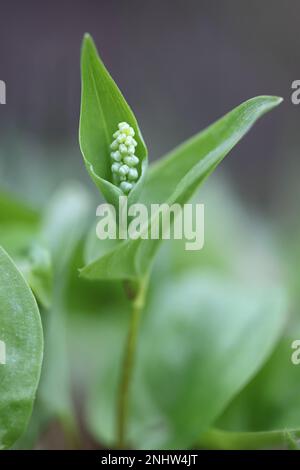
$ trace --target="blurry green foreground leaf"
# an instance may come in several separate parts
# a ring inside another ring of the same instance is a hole
[[[291,450],[299,449],[300,430],[289,431],[281,430],[283,431],[240,432],[230,432],[217,429],[211,429],[200,438],[199,444],[201,448],[212,450],[248,450],[281,449],[285,448]]]
[[[75,438],[76,428],[71,392],[70,369],[67,347],[67,334],[65,322],[66,299],[70,262],[79,241],[86,227],[90,209],[90,199],[84,188],[78,183],[69,182],[57,190],[49,202],[41,222],[41,230],[38,238],[41,243],[49,249],[53,262],[53,283],[51,308],[43,314],[43,323],[45,334],[45,354],[40,384],[35,408],[28,432],[25,439],[20,440],[17,444],[18,448],[27,448],[35,443],[41,432],[51,421],[58,419],[70,441]],[[36,281],[42,282],[43,278],[39,277]],[[73,295],[70,290],[69,295]]]
[[[0,364],[0,448],[9,448],[18,439],[25,429],[30,417],[40,376],[43,352],[43,336],[39,312],[34,298],[30,289],[12,261],[4,250],[0,247],[0,340],[5,343],[6,351],[6,364]],[[3,354],[3,342],[1,348]]]
[[[269,96],[261,96],[249,100],[237,107],[215,123],[180,146],[150,168],[144,191],[139,202],[150,203],[184,204],[189,200],[197,188],[248,131],[258,118],[275,107],[281,102],[281,98]],[[134,240],[128,240],[120,243],[110,251],[87,265],[81,270],[81,275],[89,279],[133,279],[142,277],[149,269],[159,246],[161,240],[145,240],[141,238]],[[156,212],[151,222],[159,217]]]
[[[137,370],[131,391],[132,395],[129,431],[132,446],[147,448],[189,448],[197,442],[201,434],[208,430],[233,397],[238,393],[261,367],[274,347],[284,324],[286,311],[284,295],[279,289],[246,287],[237,283],[202,275],[195,272],[163,285],[157,291],[144,321],[139,344]],[[121,357],[111,353],[106,356],[105,374],[100,372],[97,386],[92,390],[88,405],[88,419],[91,430],[98,439],[111,445],[115,438],[115,403]]]
[[[71,398],[70,374],[67,351],[67,335],[65,321],[65,311],[67,278],[70,259],[86,227],[90,209],[90,200],[89,196],[80,184],[70,183],[57,191],[50,202],[43,219],[41,239],[48,245],[54,261],[53,266],[54,283],[53,292],[53,300],[50,311],[45,314],[45,358],[39,390],[39,398],[51,420],[58,416],[66,427],[73,425],[73,406]]]

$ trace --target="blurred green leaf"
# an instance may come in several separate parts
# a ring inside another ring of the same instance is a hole
[[[80,243],[78,247],[74,252],[72,259],[70,260],[68,272],[68,280],[66,288],[66,307],[70,315],[78,314],[85,320],[88,313],[90,313],[98,316],[101,312],[107,308],[111,309],[115,306],[121,309],[124,307],[123,301],[128,302],[122,282],[116,281],[93,281],[87,280],[78,276],[78,269],[83,263],[83,244]]]
[[[20,222],[10,222],[6,223],[0,223],[0,244],[14,259],[26,253],[32,244],[38,233],[38,227],[30,224]]]
[[[68,325],[71,341],[71,351],[72,361],[77,390],[85,397],[84,406],[86,413],[87,427],[91,428],[92,422],[99,420],[97,437],[101,434],[101,445],[115,444],[115,438],[116,424],[115,415],[117,399],[117,393],[120,376],[123,350],[130,316],[130,308],[129,301],[125,302],[118,307],[103,306],[100,302],[97,315],[88,315],[85,310],[82,315],[71,316]],[[97,417],[93,416],[96,411]]]
[[[0,244],[12,257],[27,249],[38,230],[39,226],[40,215],[28,205],[8,193],[0,192]]]
[[[285,448],[288,449],[299,449],[298,441],[300,437],[300,431],[296,430],[289,432],[283,431],[249,432],[230,432],[217,429],[212,429],[203,435],[197,445],[204,449],[221,450],[265,450]]]
[[[41,229],[39,238],[49,249],[53,258],[53,265],[56,272],[63,270],[67,265],[72,254],[80,238],[86,229],[90,214],[91,206],[91,200],[88,193],[83,186],[78,183],[66,182],[63,187],[57,190],[47,206],[41,225]]]
[[[52,265],[49,251],[37,243],[34,243],[26,257],[17,260],[17,265],[28,283],[37,299],[42,306],[47,309],[50,308],[52,297],[53,286]]]
[[[91,37],[87,33],[83,39],[81,66],[82,78],[82,90],[80,124],[79,137],[81,149],[88,172],[98,188],[108,202],[117,207],[119,196],[123,195],[120,189],[112,183],[110,148],[112,137],[118,127],[118,123],[125,121],[134,129],[137,143],[137,155],[140,159],[140,177],[135,186],[128,196],[130,202],[136,200],[142,189],[147,165],[147,150],[135,117],[120,91],[106,69],[98,55],[95,45]]]
[[[40,376],[43,353],[43,335],[39,312],[34,298],[28,286],[12,261],[2,248],[0,249],[0,339],[6,344],[6,364],[0,365],[0,448],[9,448],[20,436],[24,432],[30,417]]]
[[[151,203],[184,204],[189,200],[197,188],[247,132],[258,118],[276,106],[281,102],[281,98],[262,96],[248,100],[239,106],[202,132],[186,142],[151,167],[140,202]],[[139,238],[135,240],[127,240],[118,244],[115,248],[84,267],[80,274],[89,279],[132,279],[142,277],[148,270],[159,246],[161,240],[146,240]],[[159,218],[159,214],[155,214],[149,225]]]
[[[284,296],[279,289],[246,287],[237,283],[202,275],[195,272],[174,280],[157,288],[142,327],[137,358],[137,367],[133,384],[129,428],[129,437],[132,446],[147,448],[188,448],[194,444],[202,433],[208,430],[232,398],[238,393],[260,368],[274,347],[284,323],[286,310]],[[121,365],[120,339],[109,350],[97,386],[93,388],[87,403],[89,426],[94,435],[101,441],[111,445],[115,439],[115,405],[118,383],[118,376]],[[115,352],[110,359],[111,349]]]

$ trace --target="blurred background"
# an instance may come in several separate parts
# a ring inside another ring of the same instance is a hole
[[[298,124],[300,108],[291,103],[291,82],[299,77],[298,60],[298,20],[300,12],[300,2],[274,0],[243,2],[236,0],[219,1],[215,0],[130,1],[112,0],[41,2],[35,0],[13,1],[1,3],[0,28],[0,78],[7,83],[7,104],[0,107],[0,171],[2,184],[13,186],[29,199],[36,199],[37,188],[32,192],[32,173],[47,175],[47,180],[36,184],[40,187],[39,200],[46,199],[57,181],[65,176],[86,178],[77,142],[80,95],[80,81],[79,58],[82,36],[87,30],[93,36],[104,62],[136,113],[150,152],[150,160],[154,160],[183,140],[206,126],[245,99],[261,94],[275,94],[286,98],[280,108],[263,119],[237,148],[221,167],[232,179],[241,197],[261,210],[278,213],[283,205],[285,217],[295,217],[298,182],[297,174],[299,141]],[[16,165],[21,173],[17,180]]]

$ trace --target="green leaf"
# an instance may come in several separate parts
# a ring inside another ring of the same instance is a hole
[[[37,224],[39,220],[39,216],[38,213],[25,203],[20,201],[13,196],[7,193],[1,192],[0,195],[0,223],[16,221],[31,224]]]
[[[230,432],[217,429],[211,429],[201,437],[197,445],[202,448],[211,450],[251,450],[274,449],[284,448],[291,449],[299,449],[298,441],[300,437],[300,431],[298,430],[288,432],[284,431],[248,432]]]
[[[52,299],[53,282],[51,257],[49,251],[35,242],[27,254],[27,256],[17,260],[17,265],[28,283],[37,299],[42,306],[47,309],[50,307]]]
[[[290,431],[300,428],[300,410],[299,381],[300,373],[299,366],[292,364],[291,357],[294,351],[291,346],[295,338],[291,336],[282,339],[274,352],[268,361],[259,373],[235,399],[226,410],[217,423],[222,429],[232,431]]]
[[[140,201],[146,203],[166,203],[170,205],[176,203],[183,204],[187,202],[197,188],[247,132],[258,118],[276,106],[281,102],[281,98],[266,96],[261,96],[246,101],[205,130],[177,148],[159,162],[153,165],[150,169]],[[90,279],[132,279],[142,277],[148,270],[158,249],[161,240],[145,240],[139,238],[135,240],[127,240],[118,244],[114,249],[90,263],[82,269],[81,275]],[[158,217],[157,213],[154,218]]]
[[[6,344],[6,364],[0,364],[0,448],[9,448],[18,439],[25,429],[30,417],[40,375],[43,351],[43,336],[39,312],[34,298],[30,289],[12,261],[4,250],[0,247],[0,339]]]
[[[29,245],[36,234],[39,227],[39,223],[40,217],[38,213],[25,203],[17,199],[12,195],[4,192],[0,192],[0,245],[12,256],[18,255],[24,250],[28,249]]]
[[[175,199],[175,195],[184,202],[191,197],[195,189],[216,167],[249,130],[257,120],[282,102],[282,98],[274,96],[258,96],[244,102],[205,129],[177,147],[160,160],[152,165],[148,175],[144,190],[140,202],[161,203]]]
[[[30,224],[19,222],[10,222],[6,223],[0,223],[0,244],[13,258],[18,257],[29,249],[33,241],[36,237],[38,232],[38,227]]]
[[[50,309],[43,314],[43,323],[45,334],[45,351],[43,368],[33,415],[26,435],[16,443],[17,448],[25,448],[32,447],[41,433],[53,419],[58,419],[64,430],[70,445],[74,444],[76,433],[76,427],[71,393],[70,368],[67,348],[66,301],[69,279],[70,261],[74,255],[79,241],[86,228],[91,207],[89,195],[80,184],[71,182],[58,189],[48,204],[41,222],[41,228],[38,240],[49,249],[53,260],[53,283],[51,303]],[[40,287],[46,287],[43,272],[34,270],[38,278],[34,279],[35,288],[39,287],[39,296],[43,293]],[[36,260],[38,268],[46,267],[45,261],[40,253]],[[71,291],[67,294],[73,295]]]
[[[83,41],[81,62],[82,84],[81,110],[79,136],[80,146],[88,172],[96,185],[107,201],[117,207],[119,197],[123,194],[119,188],[112,183],[110,145],[119,122],[126,122],[135,130],[135,138],[138,144],[136,153],[140,160],[139,174],[142,175],[128,197],[129,202],[136,200],[141,191],[147,166],[147,150],[135,117],[120,91],[106,69],[98,55],[95,45],[91,37],[86,33]]]
[[[94,433],[102,443],[115,445],[115,438],[116,422],[115,415],[117,399],[117,392],[119,383],[124,343],[128,327],[128,321],[130,317],[130,307],[128,302],[118,306],[102,305],[100,301],[97,314],[89,315],[87,311],[83,310],[82,315],[73,315],[69,320],[71,354],[77,389],[86,397],[84,407],[87,411],[88,419],[87,426],[93,431],[93,423],[99,418],[98,433]],[[90,360],[97,355],[97,360]],[[93,416],[95,412],[97,416]]]
[[[199,441],[199,436],[208,430],[231,400],[259,370],[270,354],[277,341],[285,320],[286,307],[284,295],[280,289],[246,286],[217,277],[211,277],[196,272],[170,280],[167,284],[162,283],[148,309],[142,327],[139,343],[134,381],[131,388],[132,395],[129,422],[130,446],[146,448],[189,448]],[[122,365],[122,338],[110,347],[110,354],[104,353],[105,361],[100,371],[97,386],[93,388],[87,402],[89,428],[100,442],[111,445],[115,442],[115,405],[119,381],[119,372]]]
[[[40,239],[49,249],[53,258],[53,266],[57,272],[65,269],[74,250],[80,238],[84,232],[90,215],[91,205],[91,200],[85,188],[79,184],[75,183],[68,183],[56,191],[48,206],[43,219],[41,228]]]
[[[100,312],[100,304],[102,311],[115,306],[123,311],[124,307],[124,302],[129,302],[122,282],[116,281],[90,281],[78,276],[78,269],[83,263],[83,244],[80,243],[69,264],[68,284],[66,291],[66,307],[71,315],[77,314],[81,316],[85,322],[88,313],[94,314],[98,316]]]
[[[82,186],[78,184],[68,184],[58,190],[50,202],[42,223],[41,238],[49,247],[54,261],[53,266],[54,276],[53,299],[50,311],[45,316],[45,357],[38,397],[41,408],[46,412],[48,420],[59,418],[65,429],[70,434],[74,433],[73,404],[72,405],[69,363],[67,349],[67,336],[65,312],[66,292],[68,283],[69,263],[86,228],[90,210],[90,198]]]

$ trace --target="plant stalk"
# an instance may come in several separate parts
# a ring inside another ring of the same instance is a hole
[[[144,278],[140,283],[135,297],[132,301],[132,311],[129,328],[125,349],[123,363],[118,399],[117,422],[118,448],[123,450],[126,446],[126,436],[128,419],[130,395],[130,387],[132,380],[136,351],[139,328],[142,312],[145,304],[145,300],[148,283],[148,278]]]

